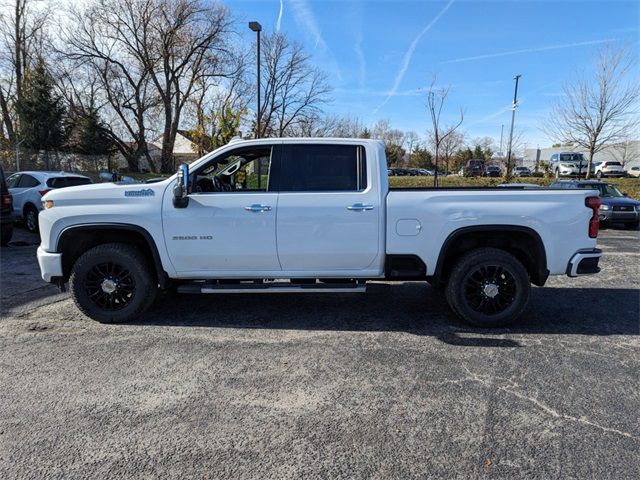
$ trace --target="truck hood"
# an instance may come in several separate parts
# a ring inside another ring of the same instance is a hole
[[[57,189],[52,190],[42,197],[42,201],[53,201],[55,206],[78,205],[102,205],[111,203],[116,204],[145,201],[160,202],[164,191],[169,183],[171,179],[160,182],[148,184],[120,184],[108,183],[84,185],[80,186]]]
[[[601,203],[611,206],[636,206],[640,205],[640,201],[633,199],[625,197],[601,197]]]

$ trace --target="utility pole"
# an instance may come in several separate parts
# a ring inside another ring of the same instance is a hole
[[[20,170],[19,148],[19,147],[25,140],[23,137],[23,139],[18,142],[19,141],[16,141],[15,146],[15,154],[16,168],[16,172],[19,172]]]
[[[257,34],[257,123],[255,135],[255,138],[260,138],[261,130],[261,122],[260,118],[261,116],[260,112],[261,106],[261,87],[260,76],[261,72],[260,63],[260,33],[262,29],[261,25],[258,21],[249,22],[249,28]]]
[[[499,151],[501,156],[503,153],[503,140],[504,124],[502,124],[501,127],[500,145]]]
[[[512,152],[513,131],[514,129],[515,113],[517,106],[517,98],[519,78],[522,76],[518,73],[514,78],[515,82],[515,86],[514,97],[512,107],[512,115],[508,146],[507,161],[507,170],[506,174],[507,178],[510,178],[512,170],[511,158]]]

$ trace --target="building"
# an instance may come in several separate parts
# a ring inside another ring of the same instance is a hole
[[[609,146],[594,155],[594,162],[601,161],[618,161],[622,163],[626,166],[640,164],[640,141],[636,140],[625,143]],[[534,170],[539,160],[548,163],[553,153],[564,152],[580,152],[585,154],[585,159],[588,155],[588,151],[584,148],[567,146],[555,147],[536,149],[526,149],[523,165],[528,167]]]

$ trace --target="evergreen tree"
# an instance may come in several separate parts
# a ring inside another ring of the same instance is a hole
[[[104,124],[100,118],[98,110],[91,103],[88,107],[75,109],[71,110],[68,120],[69,139],[67,143],[71,151],[83,154],[94,155],[108,155],[112,153],[115,148],[111,139],[106,133],[106,129]]]
[[[16,104],[16,110],[18,115],[20,136],[23,140],[24,147],[40,150],[57,150],[62,146],[64,139],[63,119],[65,114],[65,107],[61,98],[55,91],[55,86],[53,80],[47,70],[44,60],[40,57],[32,70],[26,72],[23,88],[22,97]]]

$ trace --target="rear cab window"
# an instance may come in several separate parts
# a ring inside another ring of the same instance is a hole
[[[279,168],[278,183],[278,190],[282,192],[361,192],[367,188],[367,175],[365,151],[364,147],[360,145],[302,144],[284,144]]]

